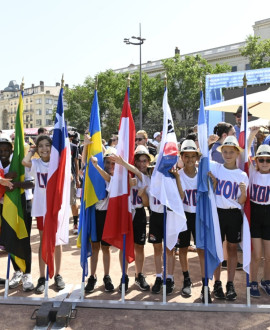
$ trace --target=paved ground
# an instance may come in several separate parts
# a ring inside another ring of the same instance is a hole
[[[86,308],[78,308],[77,318],[70,321],[70,329],[86,329],[90,328],[103,329],[110,327],[110,329],[163,329],[167,327],[173,329],[270,329],[270,319],[269,314],[213,312],[171,311],[125,310]],[[76,245],[76,236],[72,234],[72,227],[70,223],[70,244],[64,247],[62,274],[66,284],[66,290],[59,293],[54,290],[53,279],[49,284],[49,298],[55,297],[59,300],[62,296],[79,297],[81,281],[80,252]],[[173,294],[167,298],[167,302],[188,303],[198,303],[201,288],[199,264],[197,254],[189,251],[190,272],[193,283],[192,297],[186,299],[180,295],[183,280],[178,257],[176,255],[175,274],[175,281],[176,287]],[[17,328],[22,329],[32,329],[36,324],[30,318],[36,306],[9,305],[0,304],[0,330]],[[86,295],[85,299],[120,300],[121,296],[118,292],[121,273],[118,258],[118,250],[112,247],[111,276],[116,289],[114,293],[105,293],[102,281],[103,275],[102,257],[100,259],[97,272],[98,285],[95,291],[91,294]],[[139,301],[153,301],[162,302],[162,294],[154,295],[149,292],[140,292],[134,284],[134,264],[130,264],[128,272],[130,279],[130,289],[126,296],[126,300]],[[32,271],[34,283],[36,283],[39,276],[38,269],[38,256],[39,236],[34,220],[31,241],[32,241],[33,261]],[[145,274],[150,285],[154,283],[154,270],[153,249],[151,244],[147,243],[145,249]],[[243,271],[237,271],[236,275],[235,284],[238,296],[235,304],[246,304],[245,284],[246,276]],[[9,297],[39,297],[34,292],[24,293],[21,285],[17,288],[9,291]],[[0,277],[5,277],[7,258],[6,253],[0,252]],[[270,304],[270,298],[262,292],[260,300],[252,299],[251,304]],[[226,282],[226,271],[222,270],[223,287]],[[0,297],[4,297],[4,288],[0,286]],[[224,301],[224,306],[232,303]],[[221,302],[213,300],[213,304]],[[242,257],[239,251],[240,262]],[[214,284],[210,282],[211,289]]]

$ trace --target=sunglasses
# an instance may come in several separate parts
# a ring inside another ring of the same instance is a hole
[[[258,161],[260,163],[265,163],[263,162],[270,163],[270,158],[265,159],[261,158],[259,158]]]
[[[141,141],[145,138],[135,138],[135,141]]]

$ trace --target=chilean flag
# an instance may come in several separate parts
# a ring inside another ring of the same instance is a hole
[[[53,140],[48,171],[48,177],[46,193],[47,205],[47,210],[45,216],[42,244],[42,257],[44,261],[48,266],[50,279],[54,274],[54,257],[55,245],[62,245],[68,243],[69,233],[70,194],[71,161],[71,155],[69,141],[64,119],[63,102],[63,88],[61,88],[59,96],[53,135]]]
[[[127,169],[115,163],[114,175],[112,176],[109,188],[110,197],[109,202],[102,239],[112,245],[122,250],[123,250],[123,235],[126,235],[126,257],[129,263],[135,260],[134,249],[133,224],[132,221],[131,205],[129,181],[129,175]],[[127,89],[125,96],[120,122],[118,143],[117,148],[117,154],[121,156],[127,163],[134,164],[135,133],[135,127],[129,102],[129,89]]]
[[[249,267],[251,259],[251,255],[250,222],[250,202],[249,189],[247,189],[247,197],[246,201],[244,205],[242,233],[242,238],[241,247],[243,251],[243,268],[245,272],[249,274]],[[246,172],[249,177],[248,153],[248,145],[247,141],[248,139],[247,134],[248,128],[247,124],[248,120],[248,109],[246,103],[246,88],[244,88],[244,106],[242,111],[241,128],[240,127],[239,143],[240,147],[244,149],[244,160],[240,166],[242,170]]]

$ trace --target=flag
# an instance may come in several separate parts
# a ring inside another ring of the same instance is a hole
[[[31,258],[31,253],[30,240],[25,222],[26,216],[26,201],[24,189],[15,189],[12,191],[5,193],[4,198],[2,216],[2,242],[20,269],[24,272],[26,268],[26,261],[30,262]],[[12,182],[24,182],[25,174],[24,166],[22,164],[22,160],[24,157],[24,140],[23,117],[23,92],[21,92],[19,99],[19,103],[16,116],[15,131],[15,135],[13,157],[10,165],[9,172],[16,172],[17,176]]]
[[[135,260],[134,251],[134,245],[133,228],[131,208],[130,192],[128,170],[118,164],[115,164],[114,174],[111,180],[109,190],[110,195],[107,213],[102,239],[112,245],[122,250],[123,250],[123,235],[126,235],[126,247],[125,251],[126,257],[129,263]],[[129,89],[127,89],[125,96],[119,127],[119,135],[117,149],[117,154],[121,156],[127,163],[134,164],[135,133],[135,127],[129,102]]]
[[[98,165],[103,169],[103,161],[102,144],[100,122],[98,98],[97,90],[95,90],[93,104],[92,104],[89,127],[89,133],[93,143],[88,145],[87,154],[87,161],[84,175],[79,222],[79,233],[77,242],[77,246],[81,248],[81,261],[80,259],[81,266],[84,270],[85,276],[88,276],[88,263],[87,259],[91,256],[91,240],[95,241],[97,236],[96,231],[95,203],[100,200],[104,199],[106,196],[105,182],[103,178],[98,174],[90,159],[94,155],[98,160]]]
[[[204,277],[212,279],[213,278],[213,274],[218,265],[223,261],[223,254],[219,222],[212,185],[208,176],[209,168],[209,157],[207,133],[207,127],[205,117],[204,103],[202,90],[200,93],[200,106],[198,124],[198,138],[200,150],[202,154],[199,165],[198,173],[197,190],[196,222],[196,247],[204,250],[205,258],[205,265],[206,269]]]
[[[250,218],[250,202],[249,189],[247,189],[247,198],[243,210],[243,215],[242,238],[242,242],[240,243],[243,253],[243,268],[245,272],[249,274],[249,267],[251,259],[251,253]],[[248,111],[246,103],[246,88],[244,88],[244,107],[243,107],[241,123],[239,138],[239,145],[244,151],[244,158],[241,162],[240,168],[246,172],[247,176],[249,176],[248,152],[247,133],[248,128],[247,124],[248,120]]]
[[[173,212],[167,212],[166,237],[167,247],[171,250],[175,245],[177,241],[179,232],[186,230],[186,219],[181,198],[178,190],[174,176],[168,171],[177,163],[178,157],[178,152],[177,141],[174,129],[173,121],[167,97],[167,87],[164,92],[163,105],[163,125],[162,138],[160,146],[160,150],[156,165],[152,175],[150,189],[150,193],[159,200],[161,204],[169,208]]]
[[[45,216],[42,244],[42,257],[44,261],[48,266],[50,279],[54,274],[54,255],[55,245],[68,244],[69,232],[70,195],[71,162],[71,155],[69,141],[64,118],[63,103],[63,89],[62,86],[59,95],[54,128],[52,145],[48,173],[48,178],[46,191],[47,209]]]

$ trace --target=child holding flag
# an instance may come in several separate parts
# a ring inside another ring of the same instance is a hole
[[[241,212],[242,206],[245,202],[247,197],[248,179],[247,174],[237,167],[237,160],[240,154],[243,150],[234,136],[227,136],[223,143],[217,150],[221,153],[224,160],[224,164],[220,164],[215,162],[211,162],[210,167],[213,174],[218,179],[216,190],[216,199],[222,242],[226,239],[227,241],[228,266],[227,271],[227,275],[226,294],[224,295],[220,278],[221,264],[215,272],[214,297],[220,299],[235,300],[237,295],[233,284],[237,262],[237,247],[241,240],[241,230],[243,221],[243,217]]]
[[[45,289],[45,264],[42,258],[41,251],[43,231],[44,220],[46,212],[46,192],[48,172],[52,142],[51,138],[47,135],[39,135],[36,142],[36,147],[30,149],[27,155],[23,159],[22,163],[28,170],[35,179],[35,184],[33,201],[32,208],[32,217],[36,217],[37,221],[37,227],[39,230],[40,239],[39,256],[39,263],[40,277],[34,292],[41,295]],[[62,277],[59,273],[60,273],[62,254],[62,245],[55,246],[55,264],[56,268],[55,273],[56,274],[54,278],[56,289],[60,290],[65,288],[65,284]],[[32,158],[36,151],[40,158],[36,159],[32,159]]]

